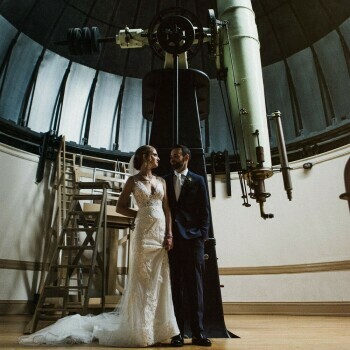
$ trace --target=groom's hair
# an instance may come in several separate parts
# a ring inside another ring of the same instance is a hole
[[[191,157],[191,153],[190,149],[186,146],[184,145],[178,144],[174,146],[174,149],[178,148],[182,150],[182,152],[183,156],[188,155],[189,155],[189,159]]]

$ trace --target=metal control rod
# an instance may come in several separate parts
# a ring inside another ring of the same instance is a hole
[[[290,174],[290,169],[287,154],[284,137],[282,125],[281,120],[281,111],[274,111],[269,117],[275,120],[278,149],[279,151],[279,156],[281,167],[282,176],[283,176],[284,187],[287,193],[287,196],[290,201],[292,200],[292,191],[293,187],[292,186]]]

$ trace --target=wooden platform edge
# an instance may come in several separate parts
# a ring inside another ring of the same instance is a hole
[[[224,315],[289,315],[312,316],[350,316],[350,301],[346,302],[243,302],[239,303],[231,302],[224,302],[223,305]],[[32,301],[18,300],[0,300],[0,315],[29,315],[33,313],[34,309],[34,305]],[[92,306],[96,313],[97,305]]]
[[[223,305],[224,315],[286,315],[311,316],[350,316],[350,300],[345,302],[236,302],[224,302]]]

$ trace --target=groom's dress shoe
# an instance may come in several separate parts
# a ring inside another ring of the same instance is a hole
[[[210,340],[211,339],[205,338],[207,337],[201,334],[198,336],[193,336],[192,339],[192,344],[201,346],[205,346],[210,347],[212,344]]]
[[[184,345],[184,341],[182,336],[179,333],[179,335],[172,337],[171,344],[171,346],[176,347],[182,347]]]

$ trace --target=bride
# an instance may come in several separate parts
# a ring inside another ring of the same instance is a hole
[[[117,308],[112,312],[86,316],[76,315],[68,316],[45,328],[30,335],[19,337],[19,343],[32,345],[39,344],[57,344],[90,343],[96,340],[103,345],[123,347],[146,347],[166,340],[180,333],[176,321],[172,301],[167,250],[172,249],[173,244],[172,237],[170,212],[166,195],[165,181],[161,178],[152,174],[152,169],[157,168],[159,159],[157,152],[152,146],[144,145],[137,149],[134,158],[134,168],[140,172],[128,178],[117,204],[117,212],[130,217],[135,217],[135,229],[132,236],[132,256],[126,289]],[[139,210],[128,208],[129,198],[132,192]]]

